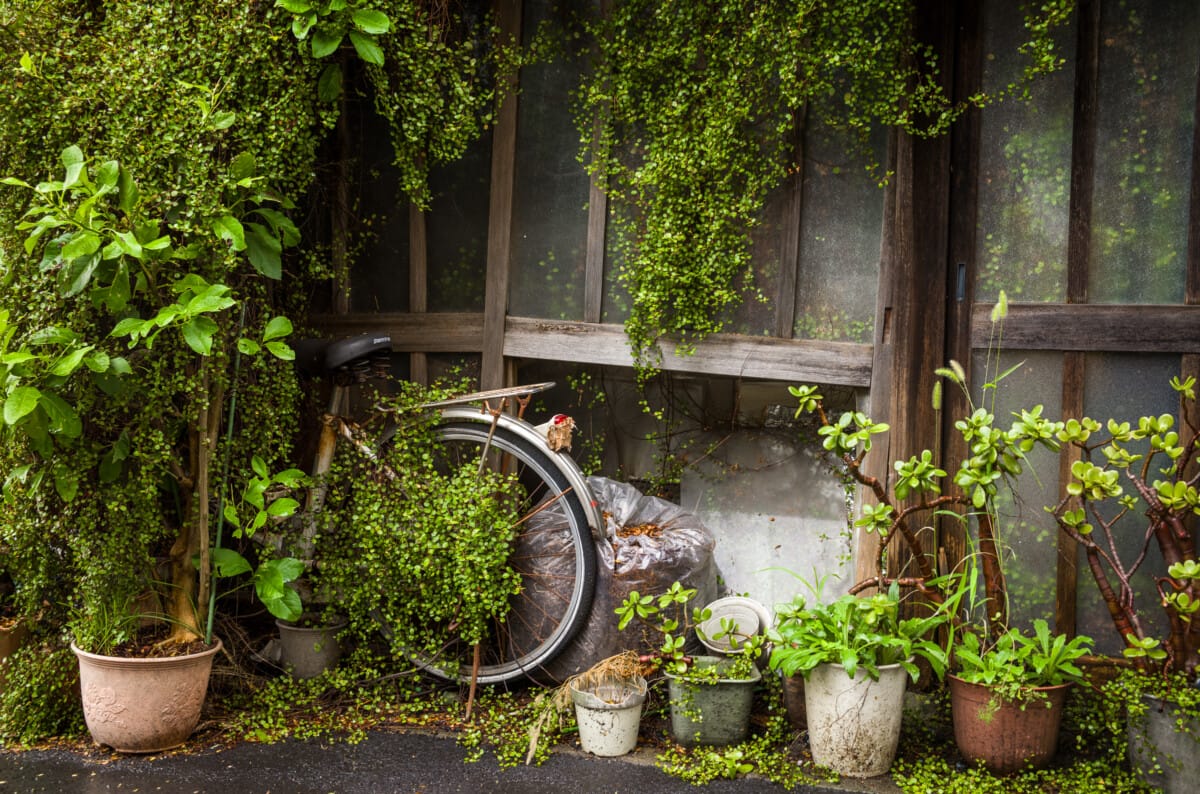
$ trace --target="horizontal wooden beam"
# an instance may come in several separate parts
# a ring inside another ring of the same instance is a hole
[[[1095,352],[1177,353],[1200,353],[1200,306],[1172,305],[1047,304],[1011,304],[1003,326],[1002,347],[1008,350],[1053,350]],[[979,349],[988,347],[992,332],[991,314],[992,305],[978,304],[973,308],[971,324],[972,347]]]
[[[693,355],[676,355],[677,345],[669,340],[662,343],[664,371],[756,379],[869,387],[871,378],[872,346],[864,344],[784,339],[721,333],[701,341]],[[483,315],[478,313],[429,313],[359,313],[343,315],[324,314],[311,316],[309,321],[325,335],[336,338],[383,331],[391,336],[394,350],[401,352],[440,353],[480,353],[483,348]],[[503,357],[563,361],[582,364],[633,367],[633,358],[622,326],[508,316],[505,326]]]
[[[872,347],[866,344],[797,340],[720,333],[702,340],[693,355],[676,355],[677,345],[669,340],[662,343],[663,355],[661,369],[677,372],[793,382],[808,382],[865,387],[870,386]],[[565,361],[586,364],[630,367],[634,364],[628,340],[620,326],[614,325],[509,317],[506,323],[504,353],[506,357]]]
[[[310,316],[310,322],[322,332],[333,338],[340,338],[368,333],[385,332],[391,336],[393,349],[402,352],[437,353],[480,353],[483,348],[483,313],[445,313],[431,312],[427,313],[358,313],[342,315],[323,314]]]

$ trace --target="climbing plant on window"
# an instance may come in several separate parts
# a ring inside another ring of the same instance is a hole
[[[631,309],[625,328],[643,369],[657,362],[656,340],[667,334],[679,335],[685,352],[706,335],[723,330],[725,311],[757,292],[752,283],[749,234],[759,222],[766,197],[797,166],[795,142],[802,116],[808,114],[866,144],[873,130],[889,126],[917,136],[941,135],[964,110],[1023,93],[1030,80],[1062,65],[1053,36],[1070,16],[1073,0],[1061,0],[1030,6],[1024,15],[1028,39],[1019,49],[1026,62],[1020,78],[992,94],[977,94],[956,102],[940,85],[937,55],[913,36],[913,0],[732,0],[698,3],[687,0],[614,0],[610,14],[584,24],[596,43],[577,98],[577,116],[586,166],[606,184],[618,230],[619,281],[630,293]]]

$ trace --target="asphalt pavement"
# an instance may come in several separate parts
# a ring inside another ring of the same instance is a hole
[[[466,762],[466,752],[452,736],[418,732],[373,732],[362,743],[352,744],[315,740],[262,744],[249,743],[149,756],[122,756],[57,749],[14,752],[0,751],[0,792],[31,793],[167,792],[173,794],[441,794],[488,792],[523,794],[574,792],[581,794],[655,794],[677,792],[712,794],[779,794],[785,789],[761,778],[718,780],[700,788],[668,776],[653,766],[653,753],[642,750],[618,759],[597,758],[577,751],[556,751],[543,765],[500,769],[494,757],[487,753],[482,761]],[[885,779],[869,783],[850,782],[836,786],[792,789],[796,792],[896,791]]]

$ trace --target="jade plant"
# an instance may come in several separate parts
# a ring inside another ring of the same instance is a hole
[[[695,606],[689,614],[687,608],[697,591],[676,581],[663,593],[655,595],[630,591],[616,611],[619,630],[626,630],[636,618],[640,625],[648,626],[660,636],[659,647],[641,657],[642,661],[659,670],[687,681],[712,681],[719,677],[738,679],[750,678],[754,667],[765,646],[765,636],[758,633],[748,638],[739,637],[731,624],[724,625],[715,639],[727,638],[731,647],[728,662],[719,666],[697,665],[695,656],[688,652],[687,645],[690,632],[713,617],[710,609]]]
[[[1110,418],[1102,422],[1088,417],[1068,420],[1056,436],[1078,452],[1064,496],[1058,504],[1049,508],[1061,530],[1081,548],[1089,571],[1124,643],[1123,655],[1143,671],[1178,672],[1194,678],[1200,661],[1200,569],[1193,526],[1194,517],[1200,514],[1200,492],[1195,471],[1200,433],[1200,416],[1196,408],[1195,377],[1172,378],[1170,386],[1181,397],[1180,425],[1171,414],[1141,416],[1133,422]],[[1140,572],[1150,573],[1155,593],[1152,599],[1140,598],[1133,578]],[[1152,603],[1161,610],[1161,629],[1157,629],[1143,609]]]

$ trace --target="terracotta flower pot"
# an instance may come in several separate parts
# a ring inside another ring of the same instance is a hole
[[[950,674],[951,709],[956,743],[962,755],[969,761],[981,761],[992,773],[1002,775],[1028,768],[1041,768],[1054,757],[1067,690],[1070,684],[1036,688],[1046,696],[1023,704],[997,699],[991,687],[967,682]]]
[[[145,753],[161,751],[178,745],[185,741],[198,724],[214,657],[222,648],[218,639],[212,648],[200,653],[183,656],[155,658],[131,658],[103,656],[82,651],[72,643],[71,648],[79,660],[83,710],[88,729],[97,744],[107,745],[120,752]]]
[[[18,649],[27,635],[26,623],[22,620],[11,623],[11,625],[0,627],[0,689],[3,689],[5,678],[5,669],[7,665],[6,658]]]

